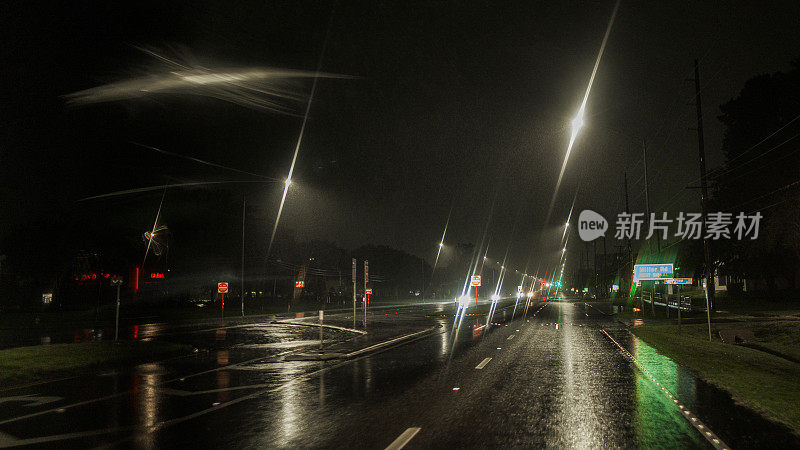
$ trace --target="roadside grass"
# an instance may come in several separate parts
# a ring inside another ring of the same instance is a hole
[[[800,320],[750,320],[741,322],[713,324],[712,330],[735,329],[747,329],[753,332],[756,339],[753,343],[770,350],[790,357],[800,361]]]
[[[757,350],[741,346],[722,343],[718,337],[718,331],[723,327],[740,328],[744,325],[758,325],[753,328],[759,345],[785,349],[793,338],[796,344],[800,329],[794,324],[770,322],[755,324],[732,323],[728,324],[713,324],[713,341],[708,343],[707,327],[702,324],[683,325],[679,333],[677,325],[649,325],[632,328],[634,334],[679,364],[694,372],[703,379],[729,392],[736,401],[751,408],[770,419],[785,424],[800,436],[800,364]]]
[[[193,348],[188,345],[157,341],[135,342],[97,342],[75,343],[31,346],[0,350],[0,386],[9,386],[82,373],[107,368],[152,361],[158,357],[186,354]]]

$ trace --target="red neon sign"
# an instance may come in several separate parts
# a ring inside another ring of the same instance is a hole
[[[102,272],[100,273],[91,273],[77,274],[73,277],[75,281],[85,281],[103,279],[108,279],[112,277],[116,277],[117,275]]]
[[[150,278],[153,279],[164,279],[165,277],[166,276],[162,273],[153,272],[155,273],[150,273]]]

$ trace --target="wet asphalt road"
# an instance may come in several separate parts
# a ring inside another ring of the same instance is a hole
[[[796,438],[732,403],[726,395],[697,379],[635,338],[609,315],[608,306],[563,302],[534,306],[523,321],[521,307],[511,322],[511,308],[498,310],[493,321],[496,325],[477,329],[473,317],[465,317],[458,327],[452,317],[434,317],[443,327],[435,334],[355,360],[330,362],[281,361],[281,356],[312,344],[318,335],[314,328],[263,324],[246,325],[172,336],[178,340],[199,341],[210,349],[193,356],[139,366],[133,373],[109,373],[10,390],[0,388],[0,445],[29,445],[60,447],[121,447],[282,448],[291,447],[386,448],[400,436],[410,437],[405,448],[447,448],[538,447],[571,448],[656,447],[707,448],[711,446],[661,388],[665,388],[731,447],[770,447],[797,446]],[[397,318],[432,313],[416,307],[396,309]],[[330,342],[352,338],[346,331],[325,333]],[[622,349],[630,352],[649,376],[631,362]]]

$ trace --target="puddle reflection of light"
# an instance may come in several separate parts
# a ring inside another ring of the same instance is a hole
[[[439,319],[437,321],[442,328],[440,329],[444,330],[440,333],[440,357],[446,357],[448,353],[448,344],[450,336],[448,329],[444,320]]]
[[[570,430],[561,437],[562,441],[556,446],[574,448],[595,448],[602,447],[604,442],[604,421],[610,413],[605,410],[601,397],[594,394],[602,391],[602,377],[596,377],[591,369],[592,359],[592,353],[586,351],[586,342],[581,342],[582,336],[577,335],[577,328],[571,326],[563,327],[558,322],[555,327],[564,331],[560,334],[564,360],[564,387],[565,405],[564,430]],[[561,323],[570,323],[573,318],[573,308],[564,308]]]
[[[216,339],[217,341],[221,341],[226,339],[227,331],[226,329],[221,329],[216,331]]]
[[[134,328],[134,339],[137,339],[137,334],[139,338],[150,338],[155,337],[160,335],[164,329],[164,325],[159,323],[154,323],[152,324],[144,324],[139,326],[135,325]]]
[[[217,371],[217,389],[223,389],[229,387],[230,383],[230,372],[226,370]],[[228,401],[230,396],[230,392],[226,390],[217,393],[217,402],[220,403]]]
[[[140,424],[145,427],[149,427],[159,422],[159,412],[162,400],[159,389],[156,386],[161,383],[162,373],[161,366],[157,363],[139,365],[134,375],[134,385],[138,388],[134,390],[136,397],[135,402]],[[140,437],[146,441],[142,445],[147,448],[154,448],[156,444],[153,433],[142,433]]]
[[[280,433],[275,443],[277,448],[294,447],[301,435],[301,430],[305,429],[303,417],[311,416],[307,410],[310,405],[304,404],[313,398],[308,390],[309,385],[313,390],[313,384],[294,381],[297,377],[303,374],[304,370],[302,364],[285,364],[281,366],[280,375],[285,384],[280,391],[279,403],[281,407],[279,418],[280,426]]]

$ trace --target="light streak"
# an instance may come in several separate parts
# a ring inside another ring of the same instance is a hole
[[[213,98],[253,109],[263,110],[295,116],[293,104],[303,100],[305,96],[295,91],[293,85],[297,80],[309,78],[354,78],[350,76],[279,68],[256,67],[213,69],[176,62],[152,50],[139,49],[168,65],[170,70],[114,82],[65,95],[68,105],[83,105],[139,98],[155,94],[186,94],[203,96]]]
[[[144,269],[147,256],[154,237],[160,216],[161,211],[166,192],[166,189],[164,189],[157,213],[155,218],[154,223],[149,236],[148,243],[146,250],[141,267]]]
[[[77,200],[79,202],[92,200],[112,197],[137,193],[148,192],[172,188],[193,187],[222,184],[239,183],[272,183],[275,181],[212,181],[210,182],[191,182],[161,185],[138,188],[112,192],[110,193],[93,196]]]
[[[448,215],[442,236],[442,237],[439,244],[435,261],[433,268],[433,272],[436,269],[441,252],[444,245],[444,241],[451,216],[452,212],[452,206]]]
[[[237,172],[243,174],[249,175],[267,180],[276,181],[276,179],[262,175],[230,167],[225,166],[215,163],[202,160],[197,158],[163,150],[152,146],[131,141],[131,144],[152,150],[160,153],[185,159],[202,164],[214,167]]]
[[[292,181],[292,177],[308,118],[310,110],[320,75],[320,71],[324,57],[333,17],[333,12],[329,21],[327,30],[314,76],[310,94],[309,95],[295,148],[287,177],[284,183],[284,187],[281,200],[265,257],[268,259],[284,206],[287,193]]]
[[[612,28],[620,2],[620,0],[617,0],[603,38],[590,78],[580,106],[575,116],[572,121],[572,130],[569,143],[567,149],[548,210],[545,221],[545,226],[549,222],[560,185],[562,181],[569,158],[578,134],[584,123],[583,119],[589,95],[601,60]]]

